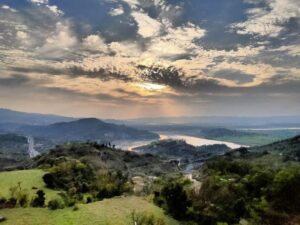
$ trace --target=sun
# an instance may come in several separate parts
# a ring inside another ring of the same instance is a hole
[[[149,83],[140,83],[138,86],[144,89],[144,90],[157,92],[160,91],[161,91],[167,87],[164,85]]]

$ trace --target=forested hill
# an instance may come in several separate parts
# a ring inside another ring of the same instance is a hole
[[[79,160],[86,163],[90,165],[96,169],[107,169],[119,171],[133,175],[141,175],[145,174],[155,176],[175,172],[178,170],[177,166],[168,161],[161,160],[159,157],[149,154],[141,155],[136,153],[113,148],[105,145],[94,143],[81,143],[79,144],[73,143],[69,144],[60,145],[46,153],[40,155],[33,159],[32,167],[48,166],[52,166],[67,159],[74,159]]]
[[[260,147],[250,148],[242,148],[229,152],[225,155],[216,157],[207,161],[205,165],[197,171],[194,171],[194,179],[198,180],[201,184],[201,190],[197,193],[192,189],[188,191],[188,186],[184,186],[187,190],[188,195],[189,211],[187,210],[184,219],[199,224],[211,225],[220,224],[278,225],[292,225],[300,224],[300,191],[300,166],[299,162],[300,150],[300,135],[296,137]]]
[[[270,164],[276,165],[275,161],[276,162],[284,163],[285,162],[293,161],[300,162],[300,136],[295,136],[295,137],[276,142],[266,145],[256,147],[246,148],[241,148],[226,154],[226,158],[241,158],[255,161],[259,161],[267,164],[273,162]]]

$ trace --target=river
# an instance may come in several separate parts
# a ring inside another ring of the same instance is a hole
[[[220,141],[208,139],[196,137],[185,135],[166,133],[159,133],[160,139],[161,140],[172,139],[176,139],[185,140],[188,144],[196,146],[212,145],[217,144],[224,144],[228,146],[230,148],[234,149],[242,147],[242,145],[230,142]],[[157,140],[153,139],[155,140],[139,141],[127,141],[115,143],[117,147],[126,150],[130,150],[130,151],[137,147],[149,144]]]

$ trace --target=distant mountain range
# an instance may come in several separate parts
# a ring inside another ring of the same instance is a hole
[[[139,140],[156,139],[160,136],[156,134],[145,130],[140,130],[123,125],[117,125],[109,123],[104,122],[100,120],[93,118],[88,118],[86,119],[81,119],[69,122],[54,123],[54,124],[43,126],[31,126],[29,125],[20,127],[16,132],[26,135],[30,135],[36,137],[40,137],[47,138],[60,143],[70,141],[88,141],[86,140],[94,141],[105,142],[117,140]]]
[[[10,110],[8,109],[0,109],[0,130],[3,129],[5,123],[6,125],[7,126],[14,126],[16,127],[21,124],[24,125],[24,124],[29,125],[47,125],[60,122],[69,122],[75,120],[75,118],[61,116],[55,115],[42,114],[34,113],[28,113]],[[1,126],[2,123],[2,128]]]
[[[153,126],[151,127],[166,125],[186,125],[193,126],[214,127],[237,128],[249,128],[282,127],[300,127],[300,115],[296,116],[284,116],[262,117],[224,116],[212,116],[190,117],[165,117],[147,118],[143,118],[133,119],[125,121],[119,121],[131,126]],[[118,124],[118,121],[113,122]]]
[[[61,116],[32,113],[19,112],[7,109],[0,109],[0,134],[13,133],[28,136],[33,136],[38,141],[38,145],[51,146],[54,144],[72,141],[88,141],[110,142],[118,140],[139,140],[158,139],[159,137],[157,134],[141,129],[132,128],[128,126],[110,123],[94,118],[89,118],[81,119]]]

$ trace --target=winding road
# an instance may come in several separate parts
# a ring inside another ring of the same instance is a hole
[[[27,136],[28,146],[28,153],[30,158],[32,158],[40,154],[39,153],[39,152],[34,149],[34,138],[30,136]]]

